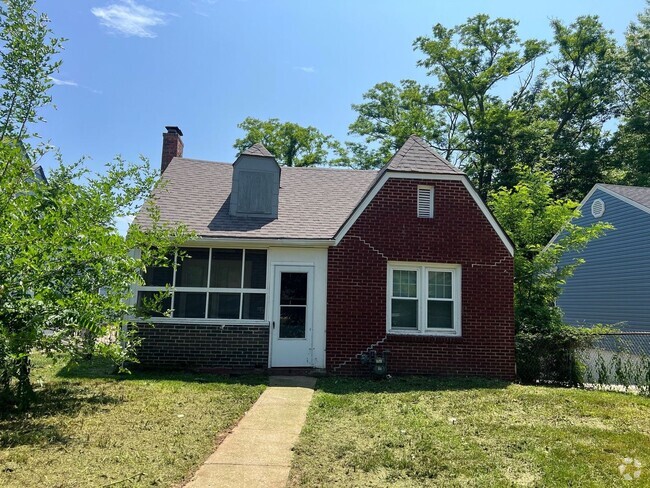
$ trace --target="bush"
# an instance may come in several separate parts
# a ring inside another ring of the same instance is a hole
[[[597,339],[601,329],[582,329],[566,326],[562,326],[547,331],[539,332],[518,332],[515,339],[517,374],[520,380],[525,383],[548,382],[560,383],[574,386],[584,384],[586,368],[580,359],[580,351],[591,347]]]

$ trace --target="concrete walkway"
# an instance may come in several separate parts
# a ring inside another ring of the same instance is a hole
[[[308,377],[287,377],[277,376],[270,378],[270,385],[233,430],[199,469],[186,488],[205,488],[209,487],[230,488],[257,488],[284,487],[288,479],[293,449],[306,418],[306,413],[312,398],[316,379]]]

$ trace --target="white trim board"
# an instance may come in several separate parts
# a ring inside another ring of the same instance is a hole
[[[455,181],[460,181],[471,196],[483,214],[489,222],[501,240],[511,256],[514,256],[514,247],[505,233],[469,181],[465,175],[435,174],[402,173],[387,171],[365,196],[337,233],[334,240],[334,245],[338,245],[350,229],[370,203],[390,178],[405,179]]]

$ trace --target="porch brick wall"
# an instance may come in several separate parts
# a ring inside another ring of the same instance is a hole
[[[368,369],[360,363],[360,354],[372,350],[389,350],[388,373],[456,375],[471,375],[511,379],[515,377],[513,287],[513,258],[461,182],[454,181],[389,179],[358,219],[338,246],[330,248],[328,257],[327,350],[327,369],[332,373],[358,374]],[[461,264],[462,270],[462,337],[402,336],[386,333],[387,261],[402,261]],[[423,184],[434,186],[434,219],[417,219],[417,186]]]
[[[172,323],[159,323],[154,325],[140,324],[137,334],[143,339],[137,355],[142,366],[149,367],[203,369],[220,369],[243,370],[268,367],[269,327],[257,325],[227,325]]]

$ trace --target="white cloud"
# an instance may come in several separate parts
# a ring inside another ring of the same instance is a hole
[[[293,69],[299,70],[306,73],[315,73],[316,71],[314,67],[310,66],[297,66]]]
[[[79,86],[77,82],[71,81],[58,79],[50,75],[50,79],[54,85],[63,86],[72,86],[76,87]]]
[[[166,20],[167,14],[165,13],[137,3],[133,0],[122,0],[121,3],[112,4],[105,7],[97,7],[91,9],[92,14],[98,18],[100,23],[112,31],[117,32],[126,36],[134,36],[148,38],[156,37],[156,33],[151,28],[166,24]]]

